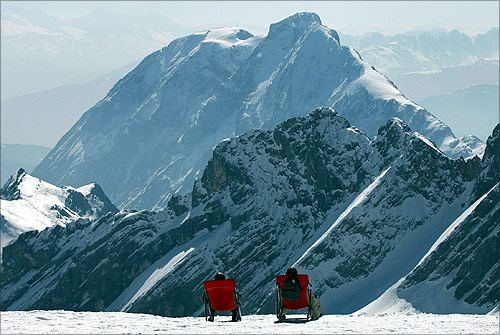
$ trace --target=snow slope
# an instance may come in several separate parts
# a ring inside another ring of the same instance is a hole
[[[247,315],[243,314],[242,321],[237,323],[227,322],[231,317],[225,316],[216,316],[216,322],[206,322],[204,317],[193,317],[171,318],[145,314],[138,314],[118,312],[73,312],[60,310],[56,311],[2,312],[2,322],[1,327],[2,333],[17,334],[113,334],[121,333],[146,334],[166,333],[185,334],[334,334],[338,333],[367,334],[406,334],[410,333],[423,334],[498,334],[499,315],[466,315],[454,314],[450,315],[418,314],[352,315],[326,315],[316,321],[305,323],[274,323],[278,319],[273,315]]]
[[[423,263],[428,260],[429,256],[456,230],[459,225],[463,223],[484,200],[492,193],[495,188],[498,188],[498,183],[489,191],[478,199],[469,207],[445,230],[411,272],[407,275],[400,279],[397,283],[392,286],[378,298],[365,307],[359,310],[358,313],[378,314],[389,313],[398,313],[412,311],[416,311],[410,302],[413,301],[416,297],[405,295],[406,299],[398,297],[398,290],[402,289],[401,284]],[[495,309],[491,306],[484,306],[482,311],[469,305],[455,306],[458,304],[455,302],[454,310],[460,308],[462,312],[488,312]],[[437,294],[434,290],[419,289],[417,295],[419,301],[430,299],[427,292],[433,292],[430,294]],[[446,299],[444,292],[446,292],[443,288],[440,299],[441,301]],[[422,299],[423,292],[425,292],[426,298]],[[431,304],[436,306],[436,301]],[[432,306],[435,310],[437,310],[435,306]],[[496,308],[499,308],[497,303]],[[422,308],[421,303],[419,307]],[[443,304],[442,302],[437,304]]]

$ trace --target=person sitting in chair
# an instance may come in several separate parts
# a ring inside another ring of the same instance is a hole
[[[225,274],[221,272],[217,272],[215,276],[214,275],[214,280],[226,280],[226,278]],[[202,297],[202,300],[205,305],[209,305],[210,307],[210,301],[207,292],[205,291]],[[238,320],[238,308],[232,310],[232,317],[231,321],[233,322],[237,322]],[[239,307],[239,303],[241,299],[241,294],[235,290],[234,295],[235,302]],[[210,315],[208,319],[208,321],[213,322],[214,320],[214,316],[215,312],[214,309],[210,308]]]
[[[285,282],[283,288],[283,296],[289,300],[298,302],[301,290],[300,283],[298,279],[298,271],[293,267],[289,267],[284,275],[290,276]],[[308,288],[311,300],[311,318],[314,320],[319,318],[322,316],[321,307],[320,303],[315,293],[314,293]],[[283,310],[283,314],[286,314],[290,311],[285,308]]]

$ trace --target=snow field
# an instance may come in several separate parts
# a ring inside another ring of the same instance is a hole
[[[329,334],[339,333],[346,334],[383,334],[499,334],[499,315],[471,315],[457,314],[443,315],[414,313],[410,314],[390,314],[374,315],[370,314],[350,315],[325,315],[319,320],[306,323],[275,323],[277,319],[274,315],[243,315],[242,321],[237,323],[229,322],[231,316],[216,316],[215,322],[206,322],[204,317],[186,317],[176,318],[118,312],[83,312],[61,311],[14,311],[1,313],[1,334],[111,334],[122,333],[145,334],[163,333],[186,334],[316,334],[324,333]]]

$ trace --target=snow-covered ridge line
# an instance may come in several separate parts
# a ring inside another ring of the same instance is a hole
[[[380,181],[391,168],[391,166],[385,170],[366,188],[358,195],[348,207],[335,221],[324,234],[307,249],[304,253],[293,265],[293,267],[296,267],[310,252],[312,250],[322,242],[341,221],[356,207],[361,204],[378,185],[379,185]]]
[[[218,28],[214,28],[204,31],[195,33],[194,35],[205,34],[206,36],[203,43],[210,43],[210,42],[219,44],[221,47],[228,48],[235,46],[247,46],[254,47],[261,41],[259,40],[263,37],[255,36],[249,32],[242,28],[238,27],[222,27]]]

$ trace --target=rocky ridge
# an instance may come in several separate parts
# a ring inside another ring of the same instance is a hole
[[[309,275],[326,313],[352,313],[373,301],[414,268],[448,227],[478,198],[475,193],[480,184],[490,190],[499,177],[491,174],[499,157],[493,148],[498,145],[498,136],[490,138],[483,160],[453,160],[444,155],[431,140],[413,131],[400,119],[394,118],[387,121],[372,140],[331,108],[320,108],[305,116],[289,119],[272,130],[252,130],[240,136],[223,141],[215,148],[200,180],[196,181],[190,194],[174,195],[162,212],[128,211],[107,215],[96,221],[79,222],[34,233],[23,233],[15,243],[4,248],[2,270],[2,309],[53,309],[125,311],[142,312],[173,316],[201,314],[201,283],[220,270],[236,280],[244,298],[243,313],[272,313],[274,309],[274,278],[292,264]],[[463,311],[482,313],[498,305],[498,301],[474,293],[477,299],[450,298]],[[467,288],[491,281],[498,263],[485,262],[481,275],[471,278]],[[480,254],[490,241],[481,239],[467,251]],[[494,216],[495,207],[485,206],[485,217]],[[455,292],[443,290],[445,296]],[[451,262],[456,269],[461,263]],[[443,253],[454,254],[451,248]]]

